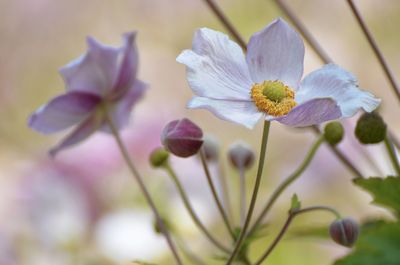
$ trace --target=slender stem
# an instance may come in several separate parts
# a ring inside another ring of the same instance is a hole
[[[118,130],[109,114],[108,110],[106,105],[104,103],[104,111],[107,122],[115,138],[121,152],[121,153],[125,160],[134,178],[137,182],[141,190],[155,217],[159,227],[161,231],[165,237],[171,251],[178,265],[182,265],[183,264],[176,249],[176,248],[164,223],[162,220],[153,200],[144,183],[141,176],[135,166],[121,138]]]
[[[244,168],[241,168],[239,171],[240,183],[240,223],[243,227],[246,216],[246,206],[247,202],[246,189],[245,172]]]
[[[279,7],[285,14],[301,34],[309,45],[311,46],[317,55],[321,60],[322,62],[327,63],[332,63],[333,61],[325,51],[319,44],[313,36],[307,29],[305,25],[304,25],[290,8],[284,0],[275,0],[275,1]]]
[[[270,121],[265,121],[264,124],[260,153],[257,174],[256,179],[251,200],[245,221],[240,234],[236,242],[235,247],[228,260],[226,265],[230,265],[234,260],[236,256],[240,251],[240,248],[245,238],[254,210],[260,184],[263,171],[264,164],[269,133],[270,125]]]
[[[315,142],[312,146],[301,165],[287,178],[278,186],[271,196],[269,200],[252,227],[249,231],[250,235],[254,233],[270,210],[273,205],[286,188],[298,178],[304,171],[309,165],[316,153],[318,149],[324,141],[324,136],[320,136]]]
[[[214,1],[215,0],[203,0],[209,7],[217,17],[224,26],[231,34],[238,43],[243,49],[246,49],[246,43],[239,33],[233,25],[225,15],[219,7]]]
[[[400,90],[398,85],[386,61],[375,40],[373,37],[360,13],[352,0],[347,0],[347,1],[363,32],[368,41],[376,56],[387,78],[390,83],[392,88],[398,99],[400,102]]]
[[[208,165],[205,156],[204,151],[201,149],[199,152],[201,160],[202,165],[207,179],[207,181],[218,209],[221,215],[226,227],[232,238],[233,239],[235,238],[234,233],[227,216],[225,211],[219,198],[214,184],[212,179]]]
[[[328,211],[333,213],[336,217],[337,218],[341,218],[340,214],[334,209],[330,207],[324,206],[313,206],[315,207],[310,207],[299,210],[289,213],[288,217],[286,221],[277,236],[265,252],[259,259],[255,264],[256,265],[260,265],[267,258],[277,245],[287,231],[291,223],[294,218],[295,217],[301,214],[313,211],[320,210]]]
[[[230,200],[230,195],[227,181],[226,180],[226,176],[224,171],[223,166],[221,162],[219,162],[217,166],[218,168],[218,173],[220,184],[222,189],[223,199],[224,206],[228,216],[229,216],[230,220],[233,220],[232,206]]]
[[[395,170],[398,177],[400,177],[400,167],[399,162],[397,157],[396,152],[394,148],[392,143],[390,141],[386,135],[384,142],[388,152],[390,158],[393,166]]]
[[[195,264],[198,265],[207,265],[196,253],[187,247],[188,245],[182,238],[175,233],[175,239],[183,254],[191,261]]]
[[[217,247],[223,251],[227,253],[229,253],[229,249],[226,247],[213,237],[213,235],[211,234],[200,220],[199,218],[192,207],[187,195],[182,186],[175,172],[169,164],[166,164],[164,168],[171,177],[175,184],[178,190],[184,204],[187,210],[193,221],[197,226],[212,243]]]

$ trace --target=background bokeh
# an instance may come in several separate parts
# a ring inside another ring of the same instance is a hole
[[[109,135],[96,134],[83,144],[62,153],[52,161],[46,151],[64,135],[44,136],[30,130],[25,123],[30,112],[65,89],[57,69],[86,51],[85,37],[89,35],[104,43],[120,46],[122,33],[137,29],[140,58],[139,78],[151,85],[145,97],[133,111],[131,126],[122,134],[132,155],[163,214],[181,235],[185,245],[197,253],[217,253],[191,223],[170,181],[162,171],[151,169],[147,161],[149,153],[160,144],[159,135],[164,125],[172,119],[188,117],[201,126],[206,134],[214,135],[220,142],[222,160],[229,179],[234,209],[238,209],[238,175],[230,169],[226,159],[226,150],[232,142],[241,139],[249,143],[257,153],[261,134],[261,122],[253,131],[218,119],[205,110],[188,110],[184,107],[192,94],[186,82],[184,67],[174,61],[182,49],[190,48],[193,31],[201,26],[225,31],[201,0],[83,0],[0,0],[0,265],[124,264],[136,259],[162,264],[172,264],[168,250],[162,238],[153,231],[151,214],[122,160],[113,139]],[[336,63],[358,75],[360,86],[383,99],[380,112],[396,134],[400,131],[399,106],[376,60],[345,1],[315,0],[287,0],[289,4]],[[251,252],[255,255],[267,246],[284,220],[291,196],[295,191],[305,205],[324,204],[333,206],[344,215],[360,220],[381,216],[391,218],[389,213],[369,204],[371,197],[351,184],[352,176],[325,145],[302,177],[279,200],[268,220],[270,227],[267,238],[259,240]],[[257,210],[264,203],[275,186],[299,165],[315,137],[309,129],[290,129],[274,122],[268,146],[266,166]],[[356,1],[395,75],[400,75],[400,57],[399,48],[400,2],[396,0],[362,0]],[[324,238],[288,236],[278,247],[266,264],[327,265],[349,251]],[[173,163],[201,218],[221,237],[227,236],[219,231],[221,224],[197,158],[181,159],[173,158]],[[226,0],[218,2],[246,39],[282,14],[272,0]],[[352,136],[356,117],[345,123],[347,135],[340,147],[366,176],[382,176],[391,174],[392,170],[382,146],[361,147]],[[332,217],[322,212],[299,218],[293,228],[327,226]],[[319,67],[321,63],[310,48],[306,47],[305,74]],[[252,189],[254,169],[248,172],[248,192]],[[219,264],[210,254],[206,264]]]

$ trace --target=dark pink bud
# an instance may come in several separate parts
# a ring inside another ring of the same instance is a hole
[[[329,230],[331,238],[337,243],[344,246],[349,247],[353,246],[356,241],[358,237],[359,231],[359,226],[355,220],[348,218],[344,218],[346,219],[340,219],[333,222],[330,226],[330,230]]]
[[[201,129],[195,124],[188,119],[185,118],[180,120],[175,120],[167,124],[164,129],[161,135],[161,140],[165,148],[170,152],[177,156],[182,157],[188,157],[193,155],[197,153],[201,147],[203,143],[203,134]]]
[[[237,142],[237,143],[232,144],[229,150],[228,155],[231,162],[234,167],[240,169],[246,169],[250,168],[253,164],[255,158],[254,153],[250,146],[245,143],[241,142]]]

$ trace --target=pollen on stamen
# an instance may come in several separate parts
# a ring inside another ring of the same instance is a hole
[[[290,110],[296,106],[297,104],[294,99],[294,91],[290,88],[278,80],[274,81],[267,80],[260,84],[254,84],[251,90],[251,97],[257,107],[260,111],[264,112],[269,115],[276,116],[281,116],[285,115],[290,112]],[[278,93],[279,97],[272,97],[269,95],[277,95]]]

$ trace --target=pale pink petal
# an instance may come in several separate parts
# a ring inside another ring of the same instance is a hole
[[[361,108],[368,112],[375,110],[382,101],[370,93],[359,89],[356,78],[349,72],[334,64],[328,64],[306,76],[302,82],[298,92],[296,94],[296,101],[300,103],[315,98],[320,98],[329,97],[335,100],[340,107],[343,117],[351,117]]]
[[[236,100],[218,100],[201,97],[193,97],[188,104],[188,108],[195,108],[206,109],[210,111],[219,118],[239,124],[251,129],[255,125],[262,115],[254,104],[253,102]]]
[[[42,106],[30,116],[28,123],[31,128],[42,133],[47,134],[57,132],[74,125],[86,119],[97,106],[101,99],[97,96],[92,94],[81,92],[71,92],[54,98],[47,104]]]
[[[291,28],[283,19],[277,19],[270,24],[265,28],[259,32],[255,33],[250,39],[248,46],[248,52],[246,58],[252,79],[255,83],[260,83],[266,80],[278,80],[282,81],[287,85],[296,90],[298,86],[303,73],[304,49],[304,45],[302,40],[298,33]]]
[[[242,49],[237,44],[230,40],[228,36],[222,33],[207,28],[203,28],[196,31],[193,40],[192,50],[185,50],[177,57],[177,61],[187,66],[187,79],[192,90],[197,96],[206,97],[214,99],[230,99],[249,100],[249,93],[252,83],[247,67]]]
[[[116,80],[114,82],[112,94],[112,98],[117,98],[124,95],[125,92],[132,86],[136,79],[137,70],[138,66],[138,54],[136,45],[135,41],[136,37],[136,32],[132,32],[124,34],[124,45],[121,52],[121,57],[118,68],[118,72]]]
[[[124,96],[117,101],[113,103],[109,107],[111,117],[118,129],[122,129],[128,125],[133,106],[141,99],[147,87],[147,85],[141,81],[135,79],[135,82],[132,87],[132,88],[127,91]],[[100,130],[107,132],[111,132],[109,127],[105,122]]]
[[[51,156],[55,156],[58,152],[66,148],[73,146],[89,137],[92,134],[97,130],[98,130],[103,120],[101,116],[99,115],[93,114],[95,115],[92,115],[84,121],[65,138],[64,138],[60,144],[53,148],[49,152]]]
[[[279,117],[271,118],[271,120],[275,120],[281,123],[289,126],[298,127],[304,127],[322,123],[323,122],[340,118],[342,114],[339,107],[333,99],[329,98],[320,98],[316,99],[313,99],[297,106],[290,111],[287,115]]]
[[[111,90],[114,83],[117,78],[118,70],[118,65],[120,60],[121,48],[116,48],[104,45],[96,41],[96,40],[88,36],[87,44],[88,42],[88,50],[86,54],[68,64],[60,69],[60,73],[63,77],[68,91],[84,91],[101,95],[105,95]]]

